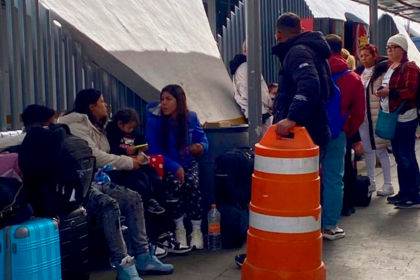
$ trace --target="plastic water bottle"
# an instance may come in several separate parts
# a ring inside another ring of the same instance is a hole
[[[220,212],[216,209],[216,204],[212,204],[211,209],[208,213],[208,249],[211,251],[217,251],[221,249],[221,233],[220,222],[221,216]]]

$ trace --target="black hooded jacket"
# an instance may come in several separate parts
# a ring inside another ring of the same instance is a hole
[[[331,139],[327,109],[328,98],[332,89],[331,71],[328,62],[331,52],[330,48],[321,32],[305,32],[301,34],[275,46],[272,50],[273,54],[279,57],[282,66],[279,73],[279,90],[274,105],[274,123],[287,118],[296,122],[299,126],[305,126],[316,145],[322,146],[326,145]]]
[[[230,60],[230,69],[232,77],[235,74],[237,70],[243,63],[247,62],[247,57],[245,55],[241,54],[237,54],[231,62]]]

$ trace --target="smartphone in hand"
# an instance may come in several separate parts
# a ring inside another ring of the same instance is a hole
[[[378,92],[383,89],[385,88],[385,87],[381,85],[375,92],[374,95],[377,96],[378,96]]]

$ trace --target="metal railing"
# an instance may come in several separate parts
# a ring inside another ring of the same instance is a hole
[[[275,35],[277,18],[284,12],[293,12],[304,18],[313,18],[313,15],[304,0],[261,0],[261,15],[262,37],[262,69],[263,75],[267,81],[277,81],[278,72],[280,67],[278,59],[273,59],[271,52],[271,48],[276,44]],[[236,54],[242,53],[242,45],[246,38],[246,31],[245,6],[243,0],[231,13],[227,21],[227,25],[223,26],[222,33],[217,36],[218,45],[223,61],[230,74],[229,66],[229,62],[233,59]]]
[[[100,90],[103,94],[107,103],[111,105],[112,111],[121,107],[133,107],[143,118],[146,102],[119,80],[101,68],[85,54],[84,46],[78,42],[74,41],[58,21],[52,20],[51,11],[36,0],[2,0],[0,14],[0,131],[13,130],[22,128],[20,116],[26,106],[34,103],[44,105],[54,109],[58,113],[72,109],[76,93],[84,88],[94,88]]]

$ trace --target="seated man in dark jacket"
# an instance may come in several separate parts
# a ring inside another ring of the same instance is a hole
[[[278,43],[273,49],[273,53],[279,57],[282,67],[279,74],[279,89],[274,106],[274,123],[276,123],[276,132],[281,135],[287,135],[289,130],[297,125],[306,127],[315,144],[319,145],[322,153],[323,147],[331,140],[331,133],[328,123],[327,102],[332,86],[330,69],[327,60],[331,56],[331,51],[329,46],[321,32],[303,32],[300,19],[296,14],[290,13],[284,13],[277,21],[277,29],[276,36]]]

